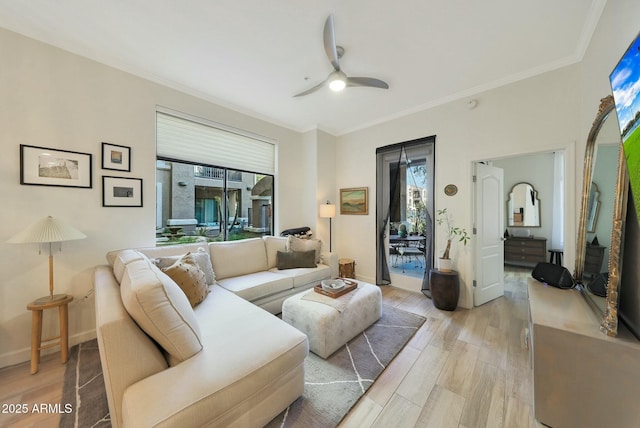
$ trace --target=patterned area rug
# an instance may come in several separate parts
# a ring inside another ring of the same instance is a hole
[[[60,428],[83,428],[87,427],[106,428],[111,427],[109,412],[98,348],[96,339],[73,346],[70,350],[69,358],[65,372],[62,400],[62,405],[71,404],[73,412],[61,415]]]
[[[303,395],[288,408],[266,426],[270,428],[287,427],[321,428],[337,426],[344,417],[425,321],[423,317],[383,304],[381,319],[337,351],[325,360],[310,352],[305,362],[305,387]]]
[[[383,304],[381,319],[325,360],[310,352],[305,362],[305,389],[303,395],[288,408],[269,423],[267,427],[293,427],[316,428],[335,427],[355,404],[424,322],[425,318]],[[98,349],[96,339],[72,347],[67,365],[63,390],[62,405],[69,403],[73,406],[73,412],[61,415],[60,428],[81,428],[90,427],[107,428],[111,426]]]

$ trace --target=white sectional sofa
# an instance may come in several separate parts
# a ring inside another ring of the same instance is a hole
[[[234,242],[204,243],[111,252],[107,256],[110,266],[97,266],[94,276],[97,336],[113,427],[263,426],[303,393],[304,381],[304,360],[308,352],[308,341],[305,335],[270,313],[280,312],[283,299],[312,286],[322,279],[337,276],[337,260],[334,255],[323,255],[321,264],[314,268],[309,267],[277,270],[277,252],[286,250],[287,238],[267,237]],[[202,302],[193,307],[178,285],[157,266],[162,258],[179,258],[188,252],[209,256],[216,281]]]

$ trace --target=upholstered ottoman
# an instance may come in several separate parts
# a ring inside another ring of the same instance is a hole
[[[317,293],[312,289],[290,297],[283,302],[282,313],[282,319],[289,324],[306,334],[308,338],[310,350],[322,358],[326,358],[380,318],[382,297],[380,287],[360,281],[355,281],[359,284],[356,289],[338,298],[333,298]]]

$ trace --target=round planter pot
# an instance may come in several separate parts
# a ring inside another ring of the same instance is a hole
[[[447,272],[432,269],[429,276],[431,297],[435,307],[442,310],[451,311],[456,310],[458,302],[460,290],[459,283],[459,277],[457,272],[452,270]]]
[[[439,258],[438,261],[438,270],[442,271],[443,272],[448,272],[452,271],[452,261],[451,259],[447,259]]]

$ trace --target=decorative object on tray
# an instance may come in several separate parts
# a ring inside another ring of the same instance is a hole
[[[315,286],[314,289],[315,292],[332,298],[336,298],[341,296],[357,288],[357,282],[348,279],[342,278],[331,280],[323,280],[321,284]],[[340,288],[340,282],[342,285]]]
[[[92,188],[92,154],[86,153],[25,145],[20,145],[20,184],[27,185],[38,185],[88,188]]]
[[[131,148],[124,146],[102,142],[102,169],[109,170],[114,170],[126,172],[131,172]]]
[[[341,279],[337,278],[339,279],[332,279],[322,280],[321,283],[322,288],[326,291],[337,291],[341,290],[345,287],[345,283]]]

